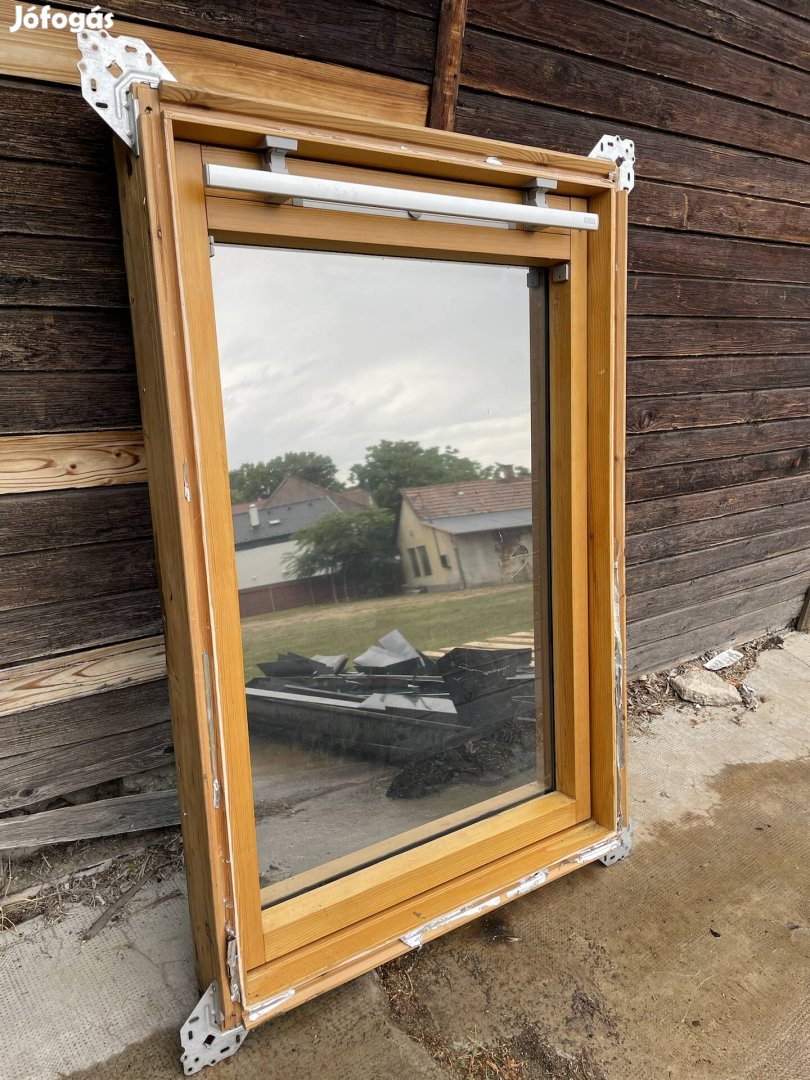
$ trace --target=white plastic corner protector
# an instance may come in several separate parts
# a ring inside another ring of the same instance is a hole
[[[619,190],[631,192],[634,186],[635,145],[632,139],[624,139],[615,135],[605,134],[588,155],[591,158],[602,158],[616,162],[619,174]]]

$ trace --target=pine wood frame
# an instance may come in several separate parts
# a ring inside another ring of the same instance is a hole
[[[136,86],[140,156],[116,149],[148,468],[166,623],[166,646],[198,982],[219,984],[225,1027],[250,1027],[409,949],[402,936],[422,926],[423,941],[610,850],[627,815],[623,765],[623,603],[624,331],[626,196],[618,191],[613,163],[280,103],[230,98],[172,84],[157,90]],[[253,812],[233,545],[207,236],[223,240],[550,266],[568,262],[571,280],[551,284],[549,305],[551,446],[552,618],[557,789],[262,911]],[[257,168],[260,138],[270,132],[300,140],[289,168],[330,175],[518,201],[521,188],[539,174],[559,181],[552,204],[598,212],[601,227],[591,234],[552,230],[532,233],[271,206],[256,197],[206,193],[202,163],[221,160]]]

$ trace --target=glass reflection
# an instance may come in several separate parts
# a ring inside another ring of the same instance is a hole
[[[540,696],[534,661],[534,585],[543,546],[533,527],[529,309],[526,268],[218,245],[212,262],[231,491],[261,880],[267,904],[460,824],[447,814],[471,819],[550,787],[548,724],[538,723]],[[544,433],[535,431],[535,450],[544,443]]]

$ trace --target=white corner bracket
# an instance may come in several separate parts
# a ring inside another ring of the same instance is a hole
[[[98,114],[137,155],[137,120],[134,101],[130,89],[133,83],[143,83],[156,88],[161,81],[176,81],[171,73],[143,40],[122,35],[114,37],[105,31],[85,29],[77,32],[77,42],[82,58],[77,64],[80,75],[83,97]]]
[[[632,850],[633,844],[633,826],[630,822],[626,827],[620,829],[618,833],[619,844],[606,854],[600,857],[598,861],[605,866],[611,866],[629,856]]]
[[[217,984],[212,982],[180,1031],[182,1051],[181,1062],[185,1075],[190,1076],[207,1066],[212,1066],[236,1053],[247,1036],[246,1029],[241,1025],[227,1031],[221,1030],[222,1015],[219,1005]]]
[[[619,172],[619,189],[628,193],[632,191],[634,186],[635,143],[631,140],[604,134],[588,156],[592,158],[601,158],[612,160],[617,164]]]

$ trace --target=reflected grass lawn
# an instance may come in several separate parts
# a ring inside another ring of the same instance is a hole
[[[451,592],[387,597],[374,600],[302,608],[247,618],[242,623],[246,678],[260,674],[254,665],[259,661],[274,660],[279,652],[292,651],[303,655],[347,653],[352,659],[390,630],[397,629],[418,649],[431,650],[510,633],[531,631],[533,623],[532,585],[522,584]]]

